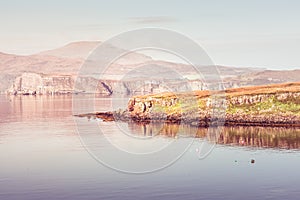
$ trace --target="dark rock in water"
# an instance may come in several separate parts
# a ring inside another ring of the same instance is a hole
[[[73,116],[82,117],[87,117],[89,119],[93,117],[94,118],[99,118],[106,122],[107,121],[113,121],[115,120],[114,113],[112,112],[96,112],[98,113],[93,113],[81,114],[75,115]]]
[[[250,161],[251,164],[254,164],[255,162],[254,158],[253,160],[252,158]]]

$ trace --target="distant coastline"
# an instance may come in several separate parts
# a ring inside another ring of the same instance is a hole
[[[33,95],[38,94],[45,95],[49,95],[77,93],[95,93],[107,95],[114,93],[124,92],[133,95],[150,93],[158,93],[166,91],[162,87],[164,79],[171,79],[169,71],[177,71],[181,76],[186,78],[192,90],[205,90],[205,84],[195,77],[195,72],[191,66],[179,63],[159,60],[155,60],[149,56],[136,52],[124,57],[113,64],[102,81],[98,79],[94,72],[81,76],[77,79],[81,68],[89,54],[102,42],[98,41],[78,41],[66,45],[62,47],[26,56],[10,54],[0,52],[0,94]],[[254,85],[261,85],[291,82],[298,82],[300,75],[300,69],[288,70],[268,70],[263,67],[251,67],[228,66],[215,65],[219,72],[225,88],[235,88]],[[135,70],[137,66],[149,66],[145,72],[148,78],[139,77]],[[176,84],[176,79],[172,82],[172,90],[187,91],[182,85],[180,81]],[[132,72],[139,80],[133,79],[120,82],[118,78],[123,77],[124,73],[130,76]],[[201,73],[209,73],[209,66],[201,68]],[[140,91],[136,91],[137,88],[142,88]],[[159,74],[160,78],[155,77]],[[152,76],[150,79],[148,75]]]

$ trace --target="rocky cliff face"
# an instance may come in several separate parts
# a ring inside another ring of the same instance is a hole
[[[46,94],[57,94],[76,93],[80,92],[87,93],[95,93],[108,95],[115,94],[122,94],[126,95],[133,94],[148,94],[164,92],[170,90],[170,86],[173,90],[173,92],[179,92],[195,90],[201,90],[205,88],[205,84],[200,81],[194,80],[195,81],[181,80],[146,80],[136,79],[119,81],[115,80],[99,80],[95,78],[91,77],[78,77],[78,78],[74,75],[60,75],[32,73],[23,73],[14,80],[10,88],[5,92],[8,94],[15,94],[13,95],[21,94],[25,95]]]
[[[79,93],[83,92],[90,93],[99,93],[108,95],[112,93],[111,86],[114,81],[107,81],[107,83],[103,82],[91,77],[82,77],[76,81],[76,76],[66,75],[48,75],[33,73],[23,73],[21,76],[17,77],[10,88],[5,92],[8,94],[19,95],[17,94],[26,95],[31,95],[42,94],[47,95],[62,94]]]
[[[74,80],[75,79],[71,76],[57,75],[45,75],[33,73],[23,73],[22,75],[16,78],[13,84],[10,89],[6,90],[8,94],[21,94],[26,95],[33,94],[31,95],[38,94],[56,94],[69,93],[73,92]]]

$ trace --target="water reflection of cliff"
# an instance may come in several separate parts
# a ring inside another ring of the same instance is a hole
[[[53,119],[60,120],[64,118],[72,117],[73,111],[73,95],[16,95],[10,96],[0,95],[0,111],[1,109],[0,117],[1,121],[6,121],[10,122],[15,121],[26,121],[46,119]],[[82,113],[88,112],[92,112],[95,110],[86,110],[86,108],[92,108],[100,111],[112,105],[109,98],[102,98],[101,96],[95,97],[91,95],[77,95],[77,104],[75,105],[80,105],[80,108],[76,109]],[[94,102],[94,99],[94,98],[98,100]],[[90,107],[94,103],[95,105]]]
[[[208,132],[208,128],[200,128],[192,127],[187,125],[171,124],[164,123],[164,124],[155,123],[145,124],[131,123],[128,125],[133,135],[134,134],[144,136],[162,136],[178,138],[183,137],[188,137],[205,138],[211,141],[215,141],[219,144],[239,146],[259,147],[266,148],[293,149],[300,149],[300,129],[292,128],[286,128],[258,127],[225,127],[218,136],[214,135],[215,132],[213,131]]]
[[[18,95],[16,96],[0,96],[0,101],[3,103],[0,105],[0,109],[6,110],[5,115],[4,113],[0,114],[0,119],[2,123],[23,122],[29,122],[34,123],[44,121],[60,121],[71,116],[72,116],[72,95],[61,95],[57,96],[47,95],[41,96],[43,95],[29,96]]]

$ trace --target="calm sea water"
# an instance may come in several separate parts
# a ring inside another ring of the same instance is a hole
[[[184,126],[152,124],[148,125],[105,122],[84,118],[73,118],[72,96],[18,96],[12,97],[0,96],[0,200],[17,199],[110,199],[114,200],[119,199],[230,199],[298,199],[300,195],[299,187],[300,183],[300,131],[296,129],[242,127],[234,128],[226,128],[219,137],[212,139],[207,136],[207,130],[203,129],[199,130]],[[96,97],[95,110],[102,110],[110,109],[112,104],[111,99]],[[203,142],[209,140],[217,143],[209,154],[203,159],[199,159],[199,152],[203,150]],[[142,156],[142,160],[131,160],[124,155],[112,151],[112,146],[121,151],[126,151],[130,154]],[[132,174],[119,171],[141,171],[145,168],[150,171],[161,165],[166,166],[160,170],[152,173]],[[80,96],[76,99],[81,101],[82,111],[92,102],[85,96]],[[180,158],[176,162],[166,165],[169,161],[174,161],[173,157]],[[157,150],[154,157],[148,156],[153,150]],[[191,136],[196,136],[193,143],[189,143]],[[105,136],[99,136],[99,129]],[[255,162],[251,163],[252,158]]]

